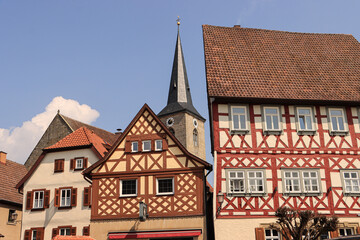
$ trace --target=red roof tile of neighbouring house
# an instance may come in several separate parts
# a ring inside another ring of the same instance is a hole
[[[251,99],[285,99],[319,101],[331,101],[360,102],[360,44],[352,35],[340,34],[324,34],[302,33],[244,28],[239,26],[229,27],[223,27],[203,25],[203,33],[208,97],[229,97]]]
[[[85,127],[81,127],[74,132],[70,134],[53,145],[49,146],[43,150],[49,150],[62,149],[93,145],[96,149],[101,155],[102,156],[104,156],[104,153],[108,151],[107,150],[104,145],[106,142],[92,131],[88,129]]]
[[[7,159],[5,165],[4,163],[0,163],[0,201],[5,201],[10,203],[21,204],[22,204],[23,197],[24,196],[19,193],[15,187],[18,182],[26,175],[27,171],[27,170],[24,165],[17,163]]]

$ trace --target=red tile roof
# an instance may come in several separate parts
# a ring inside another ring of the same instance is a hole
[[[23,197],[24,196],[19,193],[15,187],[18,182],[24,177],[27,172],[27,170],[24,165],[14,162],[10,160],[6,160],[6,164],[0,163],[0,202],[1,200],[18,204],[22,204]]]
[[[208,97],[227,97],[244,98],[281,99],[324,101],[360,102],[360,44],[352,35],[338,34],[323,34],[301,33],[235,27],[223,27],[203,25],[204,47]]]
[[[108,150],[102,145],[107,143],[106,142],[92,131],[88,129],[85,127],[81,127],[74,132],[68,135],[53,145],[50,146],[44,149],[47,150],[62,149],[78,147],[85,146],[89,146],[93,145],[96,149],[101,155],[102,156],[104,156],[104,154]]]

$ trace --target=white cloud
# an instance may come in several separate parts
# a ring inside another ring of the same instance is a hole
[[[33,149],[56,114],[58,110],[64,115],[85,123],[89,124],[94,121],[100,116],[99,112],[87,105],[83,104],[71,99],[65,99],[59,95],[53,99],[46,107],[44,112],[38,114],[29,121],[24,122],[21,127],[18,127],[7,129],[0,128],[0,142],[1,150],[8,153],[8,159],[21,163],[24,163]]]

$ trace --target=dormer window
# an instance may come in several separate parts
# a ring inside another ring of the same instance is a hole
[[[142,141],[142,151],[145,152],[151,151],[151,140],[144,140],[146,141]]]
[[[155,151],[161,151],[163,148],[162,144],[162,140],[155,140]]]
[[[132,142],[131,145],[131,152],[138,152],[138,142]]]

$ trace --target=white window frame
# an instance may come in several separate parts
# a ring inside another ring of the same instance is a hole
[[[301,194],[310,195],[317,195],[321,194],[322,190],[321,189],[321,182],[320,173],[319,169],[284,169],[282,170],[283,186],[283,193],[289,195],[297,195]],[[299,189],[298,191],[292,190],[288,190],[287,181],[291,181],[293,187],[294,186],[295,186],[294,182],[297,180],[299,182],[298,187],[299,185]],[[306,190],[306,186],[308,186],[309,184],[304,183],[308,180],[309,182],[310,180],[310,187],[315,186],[312,181],[312,180],[316,180],[317,191],[311,190]],[[297,173],[298,177],[294,177],[292,173],[296,173],[295,172]],[[286,173],[290,173],[291,175],[290,177],[286,177]],[[305,177],[304,175],[305,173],[309,173],[309,177]],[[316,175],[315,177],[311,176],[311,173],[315,173]]]
[[[316,127],[314,115],[313,111],[313,107],[298,106],[296,107],[296,111],[297,129],[298,133],[303,134],[314,134],[316,131]],[[305,129],[303,129],[301,128],[300,119],[301,116],[305,116],[305,120],[306,118],[310,118],[311,126],[311,130],[310,128],[306,128],[308,125],[306,120],[304,121],[305,123]],[[311,112],[308,114],[300,114],[299,111],[301,110],[308,110]]]
[[[156,178],[156,194],[159,195],[173,195],[174,193],[174,178],[172,177],[166,177],[162,178]],[[159,180],[168,180],[171,179],[172,181],[172,191],[170,192],[161,192],[160,194],[159,189]]]
[[[349,236],[354,235],[354,228],[350,227],[340,227],[339,230],[339,236]],[[344,231],[344,235],[341,235],[340,230],[342,229]],[[346,230],[349,229],[350,229],[351,233],[349,235]]]
[[[63,188],[65,189],[60,189],[60,207],[70,207],[71,205],[71,201],[72,189],[70,188]],[[69,191],[69,196],[67,196],[67,194]],[[64,202],[65,201],[63,205],[63,198],[64,200],[65,198]],[[64,195],[65,192],[65,197]]]
[[[137,179],[121,179],[120,182],[120,197],[132,197],[137,196],[138,192],[138,183]],[[122,192],[123,188],[122,189],[123,185],[123,181],[135,181],[135,194],[125,194]]]
[[[64,236],[71,236],[71,228],[60,228],[59,231],[59,235]],[[67,230],[69,234],[66,234]]]
[[[31,240],[37,240],[37,230],[31,230]]]
[[[236,196],[237,195],[248,195],[261,196],[266,194],[266,181],[265,170],[263,169],[225,169],[226,174],[226,178],[227,194],[230,195]],[[242,181],[243,183],[243,188],[241,191],[241,183],[239,183],[240,189],[240,191],[235,191],[234,192],[232,184],[233,185],[235,181]],[[255,187],[259,186],[257,181],[261,181],[263,190],[262,191],[254,190],[252,188],[253,184],[250,183],[254,181],[252,180],[255,180]],[[254,177],[250,177],[250,173],[254,173],[255,175]],[[261,173],[261,177],[256,177],[257,173]],[[236,176],[232,177],[230,174],[235,173]],[[237,173],[239,173],[243,176],[238,176],[240,175]]]
[[[249,115],[248,106],[246,105],[230,105],[230,121],[231,131],[233,131],[241,134],[242,133],[244,134],[250,131]],[[238,113],[234,113],[234,109],[235,109],[238,108],[244,109],[244,113],[242,114]],[[235,119],[234,121],[234,116],[238,116],[238,121],[239,127],[237,128],[236,129],[234,125]],[[241,116],[243,116],[245,121],[245,126],[243,129],[241,126]]]
[[[139,148],[138,143],[137,141],[133,141],[132,143],[131,141],[131,152],[138,152],[139,149],[138,146]],[[136,148],[135,150],[135,146],[136,144]]]
[[[163,140],[155,140],[155,151],[162,151],[163,149]],[[158,148],[158,143],[162,144],[161,145],[161,148]]]
[[[266,240],[279,240],[281,239],[281,235],[280,232],[275,229],[264,229],[265,239]],[[270,231],[270,235],[268,236],[266,235],[266,231]],[[274,230],[275,231],[279,234],[276,236],[272,235],[274,234]]]
[[[33,208],[36,209],[40,209],[44,208],[44,198],[45,192],[42,190],[38,191],[34,191],[33,194]],[[42,200],[41,198],[37,199],[36,200],[37,193],[39,197],[40,197],[41,192],[42,194]]]
[[[150,152],[151,150],[151,140],[146,140],[142,141],[142,152]],[[150,148],[145,150],[145,146],[144,148],[145,144],[145,143],[149,143]]]
[[[83,169],[84,167],[84,158],[75,158],[75,169]],[[77,164],[80,163],[79,165]]]
[[[338,107],[329,107],[328,110],[328,117],[330,133],[333,134],[346,134],[348,131],[348,125],[346,115],[346,111],[344,108]],[[340,115],[342,116],[333,116],[331,112],[333,111],[337,111],[340,110],[342,114]],[[338,119],[341,118],[343,119],[343,128],[345,129],[341,130],[339,128],[339,123]],[[337,127],[339,129],[335,130],[334,128],[332,118],[335,117],[336,117]]]
[[[360,170],[356,169],[346,170],[342,169],[343,170],[340,170],[342,182],[343,190],[344,194],[349,195],[360,195],[360,174]],[[345,178],[345,175],[346,173],[351,175],[355,173],[357,177],[358,178],[352,178],[354,177],[349,178]],[[350,181],[351,183],[350,188],[351,186],[351,191],[347,190],[347,185],[348,187],[347,181]],[[357,186],[359,189],[358,191],[354,191],[354,187],[356,187],[354,183],[355,183],[359,184]]]
[[[263,121],[264,133],[269,134],[280,134],[282,131],[282,118],[281,107],[279,106],[262,106],[262,110],[263,114],[262,113],[263,119]],[[267,118],[268,116],[271,117],[272,128],[274,125],[274,117],[277,117],[278,119],[278,127],[277,129],[273,128],[270,129],[268,126],[267,122]],[[277,110],[277,114],[267,113],[266,112],[267,109],[275,109]]]

